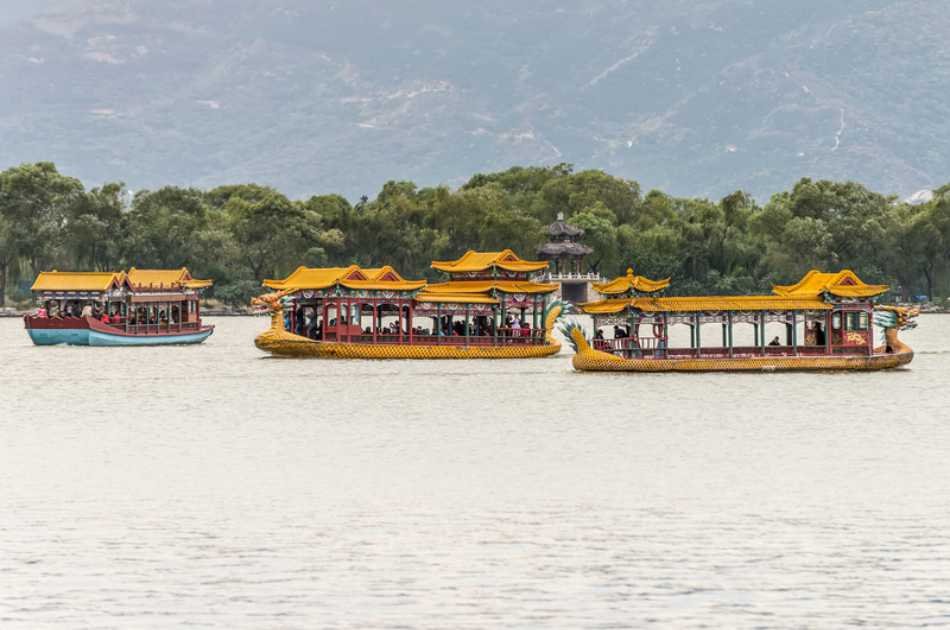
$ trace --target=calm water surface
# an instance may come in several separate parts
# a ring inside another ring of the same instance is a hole
[[[282,628],[482,628],[756,627],[917,626],[950,622],[950,316],[927,316],[904,338],[920,352],[909,370],[869,374],[641,375],[574,374],[565,355],[551,360],[495,362],[325,362],[265,359],[250,343],[267,319],[220,319],[216,333],[204,346],[148,349],[40,348],[31,346],[19,320],[0,320],[0,625],[4,628],[140,628],[163,627]]]

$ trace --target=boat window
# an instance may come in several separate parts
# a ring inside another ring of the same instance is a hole
[[[835,312],[832,317],[832,326],[833,330],[841,330],[841,312]]]
[[[868,329],[868,316],[866,312],[852,312],[848,314],[848,319],[847,323],[849,331],[863,331]]]

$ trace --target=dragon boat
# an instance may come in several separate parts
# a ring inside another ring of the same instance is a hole
[[[570,321],[561,330],[576,350],[572,365],[579,371],[642,372],[775,371],[794,370],[880,370],[900,367],[913,361],[914,351],[898,338],[899,331],[915,327],[919,309],[876,305],[877,299],[889,290],[886,285],[867,285],[850,269],[828,274],[812,269],[795,285],[775,285],[771,295],[740,296],[663,297],[670,280],[654,280],[635,275],[630,268],[625,276],[594,286],[603,299],[578,305],[581,311],[593,317],[595,336],[589,340],[579,324]],[[689,328],[689,347],[674,347],[670,342],[670,329],[678,325]],[[742,323],[752,327],[752,344],[735,343],[734,328]],[[721,329],[721,343],[704,342],[703,329],[711,325]],[[875,347],[874,325],[884,329],[884,343]],[[615,332],[610,336],[603,334],[602,326],[613,324]],[[779,333],[769,340],[776,326]]]
[[[532,275],[547,269],[548,263],[523,260],[508,249],[498,252],[467,252],[457,260],[432,262],[432,268],[449,276],[444,282],[430,283],[424,280],[407,280],[390,266],[375,268],[348,267],[328,268],[300,267],[284,279],[263,282],[272,292],[253,299],[252,304],[271,313],[271,327],[255,339],[256,347],[274,356],[352,359],[522,359],[548,357],[560,352],[561,345],[551,335],[565,304],[551,299],[559,286],[535,281]]]
[[[132,269],[127,272],[67,272],[53,271],[40,273],[31,288],[38,306],[36,311],[24,317],[25,327],[35,345],[125,346],[183,345],[201,343],[213,333],[214,326],[203,324],[199,305],[201,292],[212,285],[212,281],[195,279],[186,269]]]

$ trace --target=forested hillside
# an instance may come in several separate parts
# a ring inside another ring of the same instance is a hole
[[[741,188],[762,201],[803,177],[851,180],[900,196],[942,185],[950,172],[950,63],[946,45],[950,14],[941,0],[794,0],[606,0],[454,3],[441,0],[314,2],[310,0],[46,0],[36,3],[2,0],[0,27],[0,169],[29,161],[52,160],[91,186],[119,178],[135,190],[170,184],[209,187],[232,181],[260,181],[296,198],[337,191],[353,201],[391,179],[460,186],[470,173],[502,170],[514,164],[551,166],[563,162],[605,170],[678,195],[720,197]]]
[[[386,183],[375,198],[352,205],[340,195],[322,195],[294,201],[273,188],[250,184],[204,189],[169,187],[137,192],[130,200],[120,183],[87,190],[79,180],[60,173],[52,163],[26,164],[0,172],[0,280],[10,297],[23,302],[37,270],[80,270],[188,266],[196,276],[216,278],[213,296],[233,304],[246,304],[265,278],[283,277],[298,265],[394,264],[406,277],[432,276],[428,265],[432,259],[454,259],[470,248],[488,250],[511,247],[529,259],[546,237],[544,227],[563,211],[569,222],[587,230],[586,242],[596,250],[590,262],[606,276],[622,273],[629,264],[650,277],[673,277],[672,293],[740,293],[768,290],[772,282],[792,283],[812,266],[832,271],[851,266],[866,281],[892,284],[894,298],[922,293],[947,295],[950,266],[950,185],[937,190],[934,200],[920,205],[907,204],[854,183],[802,180],[762,205],[740,191],[716,201],[672,196],[660,191],[643,192],[637,182],[593,170],[575,172],[569,165],[517,168],[472,176],[461,188],[421,187],[407,181]]]

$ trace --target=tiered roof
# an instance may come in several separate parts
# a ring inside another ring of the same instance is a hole
[[[213,281],[208,279],[196,279],[192,277],[188,269],[184,267],[177,269],[138,269],[134,267],[129,270],[127,275],[131,284],[135,287],[187,289],[204,289],[213,285]]]
[[[467,273],[488,271],[497,268],[505,271],[527,273],[542,271],[548,267],[548,263],[544,261],[529,261],[519,258],[510,248],[497,252],[477,252],[473,250],[469,250],[458,259],[453,261],[433,261],[431,268],[448,273]]]
[[[459,303],[498,303],[497,293],[514,294],[548,294],[556,291],[559,285],[525,280],[518,280],[487,278],[470,279],[454,278],[447,282],[430,284],[416,298],[422,302]],[[470,250],[456,261],[436,261],[432,263],[432,268],[451,274],[478,273],[496,269],[517,273],[529,273],[543,270],[548,267],[548,263],[543,261],[526,261],[517,256],[512,250],[506,249],[499,252],[478,252]]]
[[[885,285],[870,285],[865,283],[851,270],[847,269],[834,273],[825,273],[812,269],[797,283],[793,285],[773,285],[773,293],[780,296],[817,297],[825,293],[844,298],[869,298],[878,296],[888,291],[889,287]]]
[[[635,275],[632,268],[628,268],[625,276],[621,276],[611,281],[604,283],[594,283],[593,286],[595,290],[604,295],[618,295],[640,293],[652,293],[660,291],[666,288],[670,285],[670,278],[659,280],[652,280],[640,275]]]
[[[34,292],[48,291],[53,292],[105,292],[128,284],[124,272],[62,272],[54,270],[40,273],[35,280],[31,288]]]
[[[825,273],[814,270],[810,271],[795,285],[774,285],[772,295],[661,297],[637,295],[645,293],[654,293],[670,285],[669,279],[654,281],[635,275],[629,268],[626,276],[617,278],[610,282],[594,286],[602,295],[619,296],[580,305],[584,312],[590,314],[617,314],[629,307],[644,312],[681,312],[754,311],[817,311],[830,310],[833,305],[825,299],[826,295],[843,298],[872,298],[885,293],[889,288],[885,285],[871,285],[864,283],[853,271],[845,270],[835,273]]]
[[[391,266],[362,269],[356,264],[348,267],[318,268],[299,267],[286,278],[282,280],[264,280],[264,286],[274,289],[285,291],[308,290],[320,290],[339,285],[350,289],[408,291],[419,290],[427,284],[425,280],[412,281],[403,279]]]

